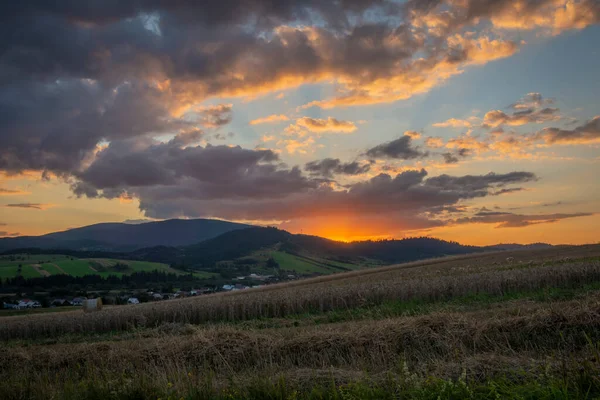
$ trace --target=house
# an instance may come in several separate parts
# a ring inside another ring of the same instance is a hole
[[[138,304],[140,303],[139,299],[134,297],[130,297],[127,301],[128,304]]]
[[[77,298],[73,298],[72,303],[73,306],[82,306],[85,299],[87,298],[81,297],[75,297]]]
[[[234,289],[235,287],[234,285],[230,285],[226,284],[227,285],[223,285],[222,289],[226,291],[230,291]]]
[[[19,305],[17,304],[9,303],[5,303],[4,301],[3,306],[3,308],[6,309],[20,309]]]
[[[154,293],[152,296],[153,300],[161,300],[163,299],[163,295],[159,293]]]
[[[72,303],[65,299],[54,299],[51,303],[52,306],[67,306],[72,305],[70,304]]]
[[[41,306],[41,304],[37,301],[32,300],[28,299],[24,299],[19,301],[18,306],[20,308],[40,308]]]

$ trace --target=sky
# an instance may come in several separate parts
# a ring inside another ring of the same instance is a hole
[[[108,0],[66,1],[33,0],[0,3],[0,237],[41,234],[95,223],[190,218],[214,218],[274,226],[296,233],[314,234],[342,241],[430,236],[474,245],[545,242],[556,244],[599,243],[600,237],[600,4],[597,0],[342,0],[323,2],[308,0],[224,0],[216,2],[141,0],[127,2]]]

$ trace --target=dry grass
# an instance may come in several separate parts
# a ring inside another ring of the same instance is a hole
[[[481,398],[515,398],[514,385],[524,384],[526,398],[538,398],[536,391],[549,386],[544,398],[583,398],[600,393],[600,346],[600,292],[581,292],[575,300],[536,303],[523,299],[496,303],[491,307],[464,312],[438,311],[423,315],[271,329],[251,329],[251,325],[226,323],[257,318],[274,318],[303,312],[348,309],[394,300],[444,300],[476,293],[496,294],[556,287],[579,288],[591,282],[600,282],[600,262],[592,259],[600,249],[596,247],[578,253],[569,248],[542,253],[530,264],[531,252],[522,252],[523,258],[506,263],[507,253],[445,259],[345,274],[244,291],[128,307],[117,307],[90,315],[64,312],[60,315],[4,318],[0,327],[0,338],[56,338],[65,333],[84,340],[89,332],[117,331],[116,336],[101,336],[99,343],[76,340],[64,343],[6,342],[0,349],[0,388],[5,398],[168,398],[249,398],[365,398],[367,391],[372,398],[393,398],[407,389],[421,394],[404,398],[438,398],[439,393],[449,387],[461,389],[448,398],[465,398],[474,393],[472,387],[451,385],[464,377],[484,385]],[[258,377],[282,376],[290,389],[275,383],[254,390]],[[315,385],[329,386],[329,396],[303,397],[298,393],[313,393]],[[342,385],[363,380],[368,383],[350,397]],[[508,379],[510,386],[501,396],[492,394]],[[379,392],[369,392],[371,385],[383,385]],[[208,378],[210,390],[199,393]],[[451,379],[437,384],[435,379]],[[398,381],[388,382],[392,374]]]
[[[595,342],[600,339],[600,303],[597,296],[589,299],[519,308],[512,304],[501,311],[481,311],[469,313],[436,313],[432,315],[386,319],[374,324],[370,321],[362,321],[303,328],[255,331],[242,330],[229,326],[212,326],[206,328],[166,324],[151,337],[112,342],[67,344],[4,348],[0,355],[0,371],[10,370],[15,365],[26,365],[33,370],[71,368],[85,364],[126,369],[144,365],[176,361],[188,366],[202,365],[221,372],[246,370],[250,368],[267,368],[273,365],[283,368],[298,368],[343,367],[356,369],[385,370],[394,365],[400,356],[408,361],[425,365],[441,361],[450,362],[480,354],[492,354],[509,358],[517,354],[538,357],[557,351],[573,353],[584,349],[589,343],[584,333]]]

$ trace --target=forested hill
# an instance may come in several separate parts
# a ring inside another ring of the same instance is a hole
[[[175,247],[192,245],[236,229],[242,229],[250,227],[249,225],[218,220],[204,219],[195,219],[189,220],[174,219],[162,221],[150,222],[138,224],[116,223],[102,223],[39,236],[30,236],[0,239],[0,251],[22,248],[62,249],[90,251],[91,250],[121,252],[127,252],[146,247],[161,246],[171,246]]]

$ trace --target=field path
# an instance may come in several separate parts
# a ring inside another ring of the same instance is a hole
[[[51,274],[47,271],[42,269],[40,264],[31,264],[31,268],[32,266],[41,276],[46,277],[50,276]]]
[[[68,275],[60,266],[54,263],[50,263],[50,265],[52,265],[56,267],[61,273]]]
[[[89,265],[88,266],[88,267],[91,271],[96,272],[98,272],[93,266]]]

